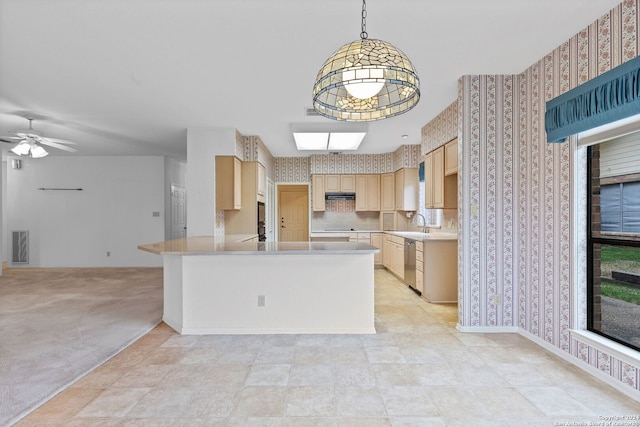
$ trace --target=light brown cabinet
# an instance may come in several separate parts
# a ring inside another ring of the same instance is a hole
[[[382,263],[383,240],[383,235],[380,233],[371,233],[370,240],[370,245],[380,249],[382,251],[381,252],[374,254],[374,266],[381,265]]]
[[[265,168],[259,163],[255,161],[241,162],[241,173],[242,191],[241,202],[242,208],[238,210],[228,211],[225,212],[225,234],[257,234],[257,201],[264,201],[264,194],[261,199],[259,193],[259,189],[261,185],[261,181],[267,178],[261,171]],[[263,182],[262,186],[266,185]]]
[[[355,175],[355,195],[356,193],[355,208],[356,211],[380,211],[380,175]]]
[[[424,193],[425,207],[428,208],[433,208],[434,203],[433,202],[433,151],[425,155],[424,166],[424,175],[425,179],[424,183],[425,187]]]
[[[422,294],[424,287],[423,288],[424,276],[424,255],[423,251],[424,246],[422,241],[417,241],[416,244],[416,289]]]
[[[437,149],[429,153],[425,157],[425,208],[457,208],[457,173],[445,175],[445,161],[446,153],[445,146],[442,146]],[[456,171],[457,169],[457,159],[456,161]]]
[[[395,172],[395,209],[402,211],[416,211],[418,207],[418,168],[404,168]]]
[[[325,211],[325,175],[312,175],[312,208],[314,212]]]
[[[242,163],[237,157],[231,156],[216,156],[215,161],[216,170],[215,174],[216,178],[216,209],[225,210],[238,210],[242,208]]]
[[[356,191],[355,175],[325,175],[325,192],[347,192],[351,193]]]
[[[432,178],[432,187],[433,207],[438,208],[444,207],[444,147],[441,147],[433,152],[433,166],[431,178]]]
[[[380,175],[381,211],[393,211],[395,208],[395,177],[394,173],[386,173]]]
[[[457,142],[457,138],[447,143],[444,147],[444,175],[447,176],[454,174],[457,174],[458,168]]]
[[[383,241],[383,266],[401,279],[404,279],[404,238],[394,235],[384,234]]]

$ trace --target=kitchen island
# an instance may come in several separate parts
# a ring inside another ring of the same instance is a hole
[[[164,278],[164,304],[163,321],[181,334],[280,334],[303,333],[348,334],[374,333],[374,272],[373,255],[380,250],[365,243],[351,242],[240,242],[228,237],[194,237],[137,246],[141,250],[163,256]]]

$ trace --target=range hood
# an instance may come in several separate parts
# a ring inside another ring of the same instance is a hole
[[[325,193],[325,199],[328,200],[355,200],[355,193]]]

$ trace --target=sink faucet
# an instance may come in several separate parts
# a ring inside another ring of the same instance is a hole
[[[411,221],[416,223],[416,225],[420,225],[418,224],[417,223],[417,218],[420,217],[423,219],[423,233],[428,233],[428,231],[429,231],[426,223],[426,219],[422,214],[418,213],[417,212],[414,216],[414,219]]]

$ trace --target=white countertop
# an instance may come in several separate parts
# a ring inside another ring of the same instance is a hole
[[[345,230],[346,231],[312,231],[310,234],[311,237],[347,237],[352,236],[357,233],[385,233],[416,240],[457,240],[457,232],[442,231],[440,230],[426,233],[407,231],[392,231],[370,230],[353,230],[349,231]]]
[[[160,255],[273,255],[284,254],[288,255],[297,254],[309,255],[320,254],[324,255],[331,254],[355,254],[378,253],[379,249],[368,244],[356,242],[247,242],[229,241],[229,236],[223,237],[203,236],[201,237],[193,237],[149,244],[139,245],[137,249]]]

